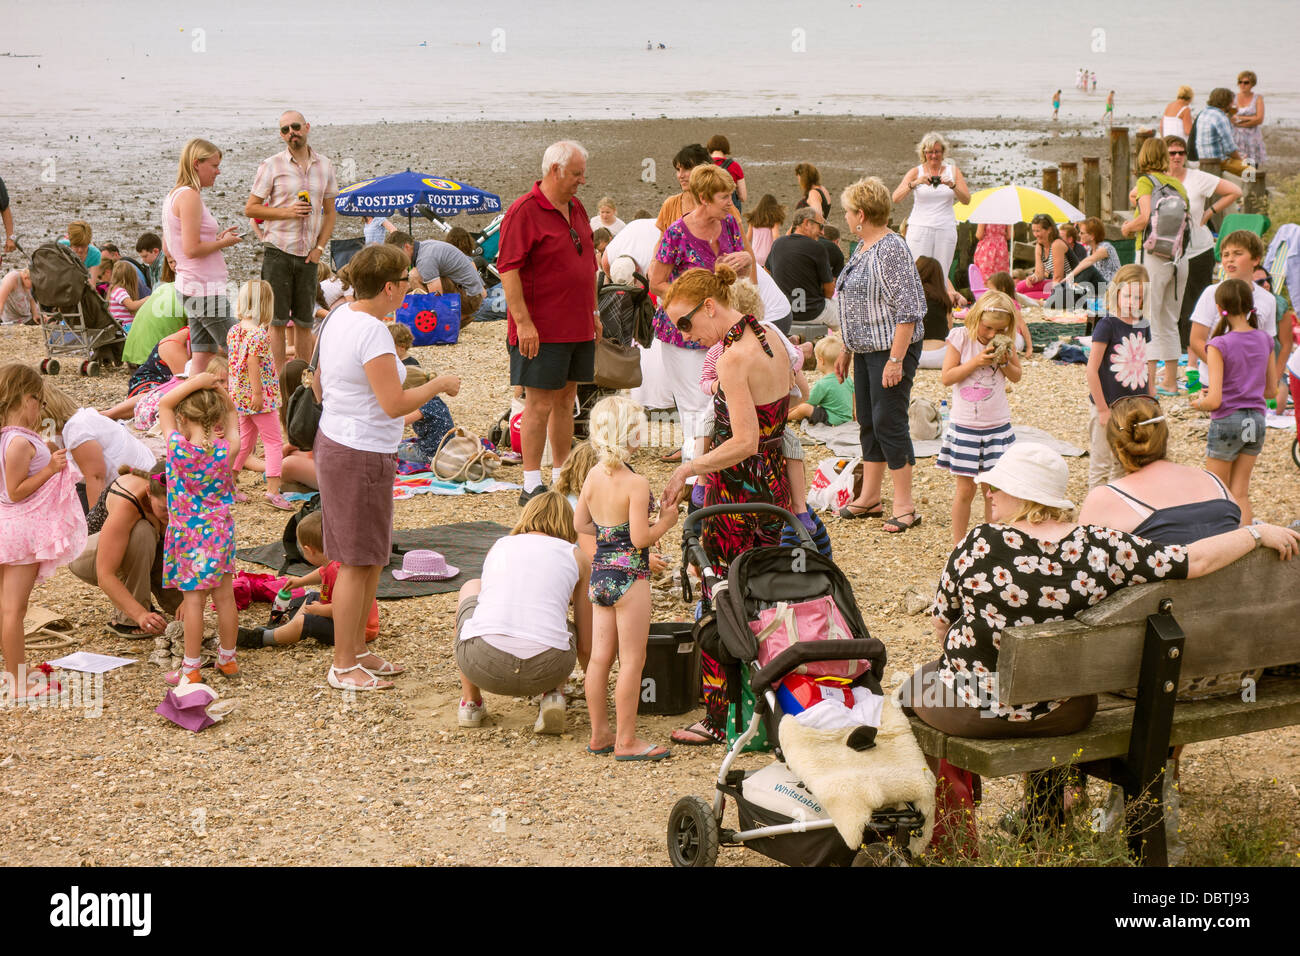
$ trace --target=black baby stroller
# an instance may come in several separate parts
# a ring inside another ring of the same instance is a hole
[[[857,847],[847,844],[818,800],[788,768],[779,745],[776,749],[777,762],[756,771],[732,770],[732,764],[765,722],[769,742],[778,741],[777,685],[801,666],[814,661],[865,660],[870,667],[850,685],[878,694],[887,653],[882,642],[869,636],[846,577],[830,560],[819,554],[805,528],[793,514],[770,504],[756,503],[709,506],[687,515],[683,531],[683,594],[689,603],[690,585],[685,564],[696,564],[711,603],[694,628],[700,647],[723,666],[739,735],[721,763],[712,803],[693,795],[676,801],[668,821],[668,852],[674,867],[714,866],[719,846],[745,846],[787,865],[845,865],[903,861],[910,836],[921,833],[926,820],[912,803],[873,812]],[[754,697],[754,713],[746,728],[742,726],[740,699],[741,665],[755,666],[759,643],[749,625],[764,606],[815,599],[829,594],[849,627],[853,639],[800,642],[786,649],[761,669],[751,671],[749,681]],[[747,551],[731,564],[726,581],[717,578],[700,543],[701,521],[710,515],[742,512],[768,513],[781,517],[799,536],[799,547],[764,547]],[[728,797],[737,804],[739,831],[722,826]],[[866,732],[856,749],[872,747],[872,728],[861,728]]]
[[[57,374],[60,368],[58,356],[84,356],[77,368],[82,375],[98,375],[102,364],[120,364],[125,334],[121,327],[111,316],[104,301],[88,283],[89,272],[69,247],[52,242],[40,246],[31,254],[30,273],[33,295],[42,312],[43,336],[47,357],[39,366],[44,374]]]

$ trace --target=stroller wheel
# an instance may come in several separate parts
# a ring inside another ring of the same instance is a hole
[[[60,372],[60,364],[57,359],[52,358],[48,358],[41,361],[40,366],[40,370],[43,374],[55,376]]]
[[[100,374],[100,365],[97,361],[91,360],[83,362],[80,367],[80,375],[88,377],[98,377]]]
[[[680,799],[674,806],[669,816],[667,844],[671,863],[675,867],[710,867],[715,865],[719,847],[719,829],[710,804],[697,796],[688,796]]]

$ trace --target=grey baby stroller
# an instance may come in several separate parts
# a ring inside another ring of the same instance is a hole
[[[923,830],[925,818],[912,802],[872,812],[857,845],[848,844],[816,797],[790,770],[779,745],[775,748],[776,762],[759,770],[732,770],[736,759],[765,723],[769,742],[778,741],[778,685],[803,665],[816,661],[866,660],[869,668],[850,685],[878,694],[887,654],[883,643],[868,634],[847,579],[832,561],[819,554],[802,523],[789,512],[766,503],[713,505],[688,514],[683,531],[683,593],[689,602],[690,585],[685,563],[699,567],[704,590],[711,599],[695,628],[696,641],[724,669],[738,735],[721,763],[712,802],[693,795],[679,799],[668,816],[668,854],[674,867],[714,866],[720,846],[744,846],[787,865],[814,866],[872,865],[905,861],[908,840]],[[753,717],[744,726],[740,701],[741,665],[756,666],[759,642],[750,626],[762,609],[780,602],[803,602],[829,594],[849,627],[852,639],[804,641],[791,646],[748,676],[754,699]],[[777,515],[799,535],[799,547],[762,547],[745,552],[731,564],[726,580],[718,579],[700,542],[701,520],[714,514],[755,512]],[[874,746],[875,728],[861,727],[848,737],[849,746],[860,751]],[[739,830],[722,825],[728,799],[737,805]]]
[[[109,312],[104,301],[88,283],[89,273],[70,248],[51,241],[40,246],[31,255],[30,273],[33,295],[42,312],[41,321],[47,358],[40,363],[40,370],[46,374],[56,375],[60,369],[59,357],[80,356],[78,368],[81,375],[98,375],[103,364],[120,364],[125,333]]]

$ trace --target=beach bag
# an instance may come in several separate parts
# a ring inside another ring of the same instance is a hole
[[[642,375],[640,365],[641,351],[635,346],[623,344],[613,339],[602,337],[596,340],[593,383],[600,389],[630,389],[640,387],[642,383]]]
[[[1189,227],[1188,203],[1174,187],[1148,174],[1147,178],[1152,182],[1152,192],[1150,196],[1150,218],[1142,246],[1144,252],[1159,258],[1173,262],[1181,260]]]
[[[935,440],[941,437],[943,432],[943,425],[940,412],[933,402],[926,398],[918,397],[911,400],[908,411],[910,437],[915,441],[926,441]]]
[[[494,474],[501,462],[500,457],[486,448],[477,436],[462,427],[456,427],[444,435],[432,462],[432,469],[437,477],[454,482],[480,481]]]
[[[739,703],[729,703],[725,731],[727,748],[730,750],[752,721],[755,705],[755,698],[750,685],[750,673],[747,665],[741,664],[739,668],[740,699]],[[760,722],[757,732],[744,747],[742,752],[770,752],[773,748],[767,737],[767,720]],[[741,730],[737,730],[737,710],[739,706]]]
[[[861,488],[863,467],[861,458],[824,459],[819,466],[807,491],[807,501],[810,509],[827,510],[838,510],[854,500]]]
[[[809,600],[791,603],[782,601],[760,612],[757,619],[748,623],[758,642],[757,665],[763,668],[788,648],[800,642],[842,640],[852,639],[852,632],[831,595],[823,595]],[[793,673],[853,680],[870,669],[869,661],[815,661],[800,665]]]
[[[405,325],[412,330],[415,346],[419,347],[432,345],[455,344],[458,340],[461,321],[461,302],[459,294],[412,293],[407,295],[395,314],[396,321]]]
[[[303,450],[311,450],[314,446],[320,418],[322,413],[322,403],[318,398],[314,387],[315,373],[319,363],[321,343],[324,329],[334,311],[345,303],[339,302],[321,322],[316,332],[316,343],[310,363],[303,373],[299,385],[288,399],[285,408],[285,438],[291,445]]]

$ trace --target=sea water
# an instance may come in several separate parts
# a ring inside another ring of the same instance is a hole
[[[262,125],[289,106],[318,123],[420,121],[826,114],[1036,118],[1049,122],[1052,92],[1062,88],[1062,121],[1100,123],[1107,91],[1116,90],[1115,121],[1151,126],[1183,82],[1195,88],[1197,109],[1214,85],[1236,90],[1236,72],[1249,68],[1259,75],[1269,124],[1300,119],[1300,72],[1292,49],[1299,17],[1294,0],[1253,0],[1232,29],[1225,29],[1221,3],[1198,0],[1171,5],[1102,0],[1084,4],[927,0],[923,3],[834,0],[747,0],[737,3],[499,0],[474,3],[318,0],[306,4],[244,0],[210,3],[121,0],[113,4],[0,0],[0,140],[21,139],[35,128],[44,131],[144,127],[210,135]],[[1083,67],[1098,74],[1096,93],[1074,89],[1075,75]]]

